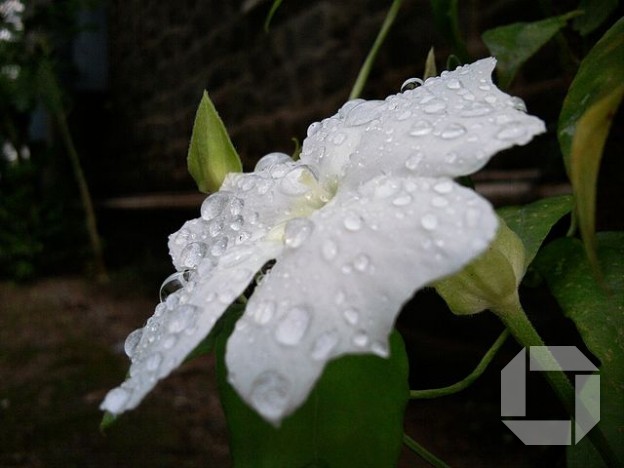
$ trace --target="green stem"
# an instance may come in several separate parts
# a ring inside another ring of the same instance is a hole
[[[349,100],[357,98],[360,96],[369,75],[378,52],[398,14],[402,1],[403,0],[394,0],[388,12],[374,43],[365,60],[360,70],[357,78],[350,93]]]
[[[430,452],[417,442],[406,434],[403,434],[403,443],[409,448],[423,459],[435,467],[442,468],[449,468],[449,466],[443,461]]]
[[[503,322],[510,331],[519,344],[526,348],[533,346],[546,346],[540,336],[528,318],[520,303],[517,294],[511,301],[492,310]],[[555,371],[543,372],[544,376],[570,416],[574,419],[575,411],[575,390],[563,371]],[[599,452],[607,466],[612,467],[620,466],[618,461],[600,427],[596,426],[588,433],[588,437]],[[537,359],[541,368],[560,368],[559,364],[546,347],[544,353],[536,353],[533,357]]]
[[[410,399],[430,399],[444,396],[456,393],[463,390],[469,386],[477,379],[481,376],[491,362],[498,351],[504,343],[509,335],[509,330],[505,329],[499,336],[480,361],[471,374],[462,380],[454,384],[442,388],[421,390],[414,390],[410,391]]]
[[[66,118],[62,110],[55,109],[54,114],[61,138],[65,146],[70,159],[76,181],[79,189],[81,200],[85,213],[86,218],[85,222],[93,254],[96,276],[99,281],[104,282],[108,282],[108,276],[103,257],[103,250],[97,228],[95,212],[87,182],[76,150],[69,130]]]

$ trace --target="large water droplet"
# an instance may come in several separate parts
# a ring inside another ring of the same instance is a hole
[[[218,216],[222,213],[226,206],[229,202],[231,197],[231,193],[223,191],[215,193],[206,198],[202,204],[201,209],[201,216],[204,220],[208,221]]]
[[[461,88],[462,86],[459,80],[455,79],[449,79],[446,84],[447,88],[453,90],[457,90]]]
[[[381,117],[384,112],[384,101],[370,100],[359,102],[356,106],[352,107],[346,116],[345,121],[346,124],[352,126],[358,126],[366,124]]]
[[[228,245],[228,238],[224,236],[217,238],[211,246],[210,248],[210,252],[214,257],[218,257],[222,255],[226,250]]]
[[[180,262],[184,267],[189,268],[195,268],[201,261],[205,256],[207,252],[207,247],[205,243],[199,242],[195,242],[186,246],[182,251],[180,255]]]
[[[410,195],[406,193],[400,195],[392,201],[392,205],[400,207],[405,206],[411,203],[412,199],[411,195]]]
[[[276,165],[285,164],[293,161],[291,157],[284,153],[278,152],[274,152],[266,155],[261,158],[257,163],[254,169],[255,172],[260,172],[271,168]]]
[[[437,193],[444,194],[450,193],[453,189],[453,183],[449,180],[445,180],[435,184],[433,188]]]
[[[357,214],[352,212],[348,212],[343,221],[344,227],[349,231],[357,231],[361,229],[363,224],[362,217]]]
[[[424,215],[421,219],[421,225],[427,230],[432,230],[436,228],[438,223],[437,219],[433,214],[429,213]]]
[[[411,125],[409,132],[410,136],[424,136],[432,132],[433,128],[432,124],[426,120],[418,120]]]
[[[347,323],[351,325],[355,325],[358,323],[359,319],[359,313],[357,309],[353,308],[348,308],[343,311],[343,316]]]
[[[336,346],[339,340],[339,334],[334,330],[323,333],[317,338],[314,343],[311,352],[311,356],[313,360],[319,361],[323,361],[328,359],[331,353]]]
[[[311,124],[310,124],[307,130],[307,137],[311,137],[313,136],[321,129],[322,125],[320,122],[315,122]]]
[[[189,270],[173,273],[164,280],[160,288],[160,298],[161,302],[165,301],[168,296],[181,289],[186,285],[190,277],[191,271]]]
[[[466,128],[462,125],[458,123],[451,123],[445,127],[440,134],[440,137],[444,139],[454,139],[460,137],[466,133]]]
[[[101,406],[108,411],[114,414],[121,413],[129,399],[130,395],[128,391],[122,388],[116,388],[108,392]]]
[[[136,351],[138,345],[143,334],[143,328],[139,328],[130,333],[127,337],[124,343],[124,350],[126,354],[129,358],[132,358]]]
[[[515,109],[526,113],[527,111],[526,105],[522,99],[516,96],[512,96],[511,98],[510,96],[509,104]]]
[[[337,255],[338,251],[338,246],[334,241],[330,239],[326,239],[322,246],[322,254],[326,261],[330,261],[334,259]]]
[[[314,224],[309,218],[296,218],[289,221],[286,225],[284,231],[284,241],[285,245],[291,248],[297,248],[302,245],[312,232],[314,228]]]
[[[275,371],[266,371],[259,375],[254,381],[252,385],[251,396],[251,401],[253,405],[259,413],[270,419],[277,419],[281,417],[288,406],[289,400],[290,383],[287,378]]]
[[[275,338],[280,343],[289,346],[297,345],[303,338],[308,328],[310,321],[310,313],[305,306],[296,306],[291,308],[281,320],[275,331]]]
[[[419,78],[408,78],[401,86],[400,91],[403,92],[410,90],[412,90],[424,84],[423,80]]]

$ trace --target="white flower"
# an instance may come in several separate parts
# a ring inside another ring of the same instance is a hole
[[[200,218],[189,221],[170,238],[169,248],[178,273],[168,280],[182,287],[159,304],[144,328],[130,334],[125,348],[132,361],[128,380],[108,394],[101,408],[116,414],[135,407],[154,385],[178,366],[211,329],[224,310],[247,288],[259,270],[270,260],[277,261],[255,289],[229,341],[226,354],[229,381],[248,404],[269,421],[277,425],[304,402],[327,362],[343,354],[366,353],[388,356],[387,339],[401,306],[420,288],[434,280],[456,272],[485,249],[494,236],[498,221],[489,203],[474,192],[457,184],[452,178],[476,172],[499,150],[527,142],[545,129],[540,119],[526,114],[522,101],[500,92],[490,80],[496,60],[488,58],[428,80],[422,86],[378,101],[351,100],[335,115],[309,127],[299,162],[282,153],[271,153],[260,160],[253,173],[228,175],[220,191],[208,197],[202,205]]]

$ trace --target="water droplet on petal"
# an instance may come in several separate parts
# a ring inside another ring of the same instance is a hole
[[[352,212],[348,212],[344,219],[343,223],[346,229],[350,231],[357,231],[361,229],[363,224],[362,217],[357,214]]]
[[[167,350],[173,348],[177,341],[177,337],[174,335],[168,335],[163,341],[163,345],[162,343],[163,348]]]
[[[111,413],[116,414],[120,413],[123,408],[124,410],[124,405],[129,401],[130,395],[128,391],[122,388],[116,388],[108,392],[101,406]]]
[[[385,110],[384,101],[374,100],[367,101],[361,101],[350,109],[345,119],[345,124],[352,126],[360,126],[368,123],[382,116]]]
[[[338,305],[343,304],[346,298],[346,294],[343,292],[345,291],[338,291],[338,292],[335,299],[335,303]]]
[[[213,244],[212,244],[210,248],[210,252],[214,257],[218,257],[222,255],[226,250],[228,245],[228,238],[224,236],[215,240]]]
[[[240,215],[238,215],[233,218],[230,223],[230,228],[234,231],[239,231],[242,227],[244,223],[244,218]]]
[[[408,119],[410,116],[411,118],[412,112],[409,110],[405,110],[395,116],[397,117],[395,117],[397,121],[402,121]]]
[[[494,109],[487,104],[478,101],[469,104],[465,107],[464,107],[460,113],[461,117],[477,117],[489,114]]]
[[[401,86],[400,91],[403,92],[410,90],[412,90],[424,84],[422,79],[416,78],[408,78]]]
[[[353,338],[353,344],[359,347],[363,347],[367,345],[369,341],[369,337],[368,336],[365,332],[361,331],[357,333],[356,333]]]
[[[445,194],[450,193],[453,189],[453,184],[452,182],[448,180],[444,180],[435,184],[433,188],[437,193],[441,194]]]
[[[173,311],[169,322],[167,328],[170,333],[178,333],[194,325],[197,317],[197,307],[189,304],[185,304]]]
[[[440,137],[444,139],[454,139],[460,137],[466,133],[466,129],[463,125],[456,123],[451,123],[445,127],[440,134]]]
[[[270,419],[277,419],[281,417],[288,406],[289,401],[290,383],[287,378],[275,371],[266,371],[257,377],[253,383],[250,397],[253,405],[259,413]]]
[[[295,306],[289,310],[283,318],[282,318],[275,331],[275,337],[278,342],[285,345],[290,346],[296,345],[301,341],[307,330],[310,322],[310,313],[306,307],[302,306]]]
[[[411,195],[407,194],[402,194],[393,200],[392,204],[395,206],[399,206],[399,207],[408,205],[412,202],[412,198]]]
[[[449,79],[446,84],[447,88],[453,90],[457,90],[461,88],[462,86],[459,80],[455,79]]]
[[[359,319],[359,313],[357,309],[353,308],[348,308],[343,311],[343,316],[346,321],[351,325],[355,325],[358,323]]]
[[[321,128],[322,124],[319,122],[315,122],[310,125],[309,126],[307,130],[307,137],[311,137],[317,133]]]
[[[223,211],[230,200],[231,196],[229,192],[218,192],[213,194],[206,198],[202,204],[201,209],[201,216],[204,220],[208,221],[220,215]]]
[[[423,216],[421,220],[421,225],[427,230],[432,230],[436,228],[438,223],[437,219],[433,214],[429,213]]]
[[[381,357],[387,358],[390,355],[389,350],[387,345],[381,342],[377,341],[376,341],[371,344],[371,352]]]
[[[526,105],[522,99],[516,96],[512,96],[511,98],[510,96],[509,104],[515,109],[526,113],[527,111]]]
[[[428,114],[440,114],[444,112],[446,108],[446,104],[443,101],[437,100],[428,104],[423,107],[423,111]]]
[[[433,128],[432,124],[426,120],[418,120],[411,125],[409,133],[412,136],[424,136],[432,132]]]
[[[419,166],[425,155],[421,152],[417,152],[413,154],[406,160],[405,165],[405,167],[409,170],[416,170]]]
[[[214,219],[216,220],[211,221],[208,226],[208,232],[211,237],[215,237],[222,233],[224,225],[223,226],[223,221],[220,219]]]
[[[339,340],[339,334],[334,330],[324,333],[317,338],[314,343],[311,352],[311,356],[313,360],[319,361],[323,361],[328,359],[331,353],[336,346]]]
[[[370,264],[370,259],[367,255],[363,254],[359,254],[353,261],[353,265],[355,269],[361,272],[365,271],[368,267]]]
[[[346,139],[346,135],[343,133],[338,132],[332,136],[331,141],[334,145],[338,146],[342,144]]]
[[[304,183],[304,176],[308,174],[312,175],[312,173],[307,166],[300,165],[295,167],[286,174],[283,177],[280,182],[280,190],[283,194],[293,196],[301,195],[311,190],[310,187]]]
[[[269,322],[273,317],[276,309],[275,304],[271,301],[263,301],[258,304],[250,311],[249,311],[252,317],[258,324],[263,325]]]
[[[266,155],[261,158],[257,163],[254,169],[255,172],[260,172],[271,168],[276,165],[285,164],[293,161],[291,157],[284,153],[278,152],[274,152]]]
[[[205,256],[207,252],[207,247],[205,243],[199,242],[195,242],[186,246],[182,251],[180,255],[180,262],[184,267],[189,268],[195,268],[201,261]]]
[[[130,333],[127,337],[124,343],[124,350],[126,354],[131,359],[135,353],[140,340],[143,334],[143,328],[139,328]]]
[[[310,235],[314,228],[314,224],[309,218],[296,218],[289,221],[286,225],[284,231],[284,241],[285,245],[291,248],[297,248],[303,244]]]
[[[326,261],[330,261],[334,259],[337,255],[338,251],[338,245],[333,241],[328,239],[323,242],[322,248],[322,254]]]
[[[244,205],[244,201],[242,199],[235,197],[233,197],[231,201],[229,206],[231,215],[235,216],[240,214],[243,210]]]
[[[431,201],[431,205],[435,207],[440,208],[447,206],[449,202],[446,198],[439,196],[435,196]]]
[[[190,275],[190,270],[185,270],[185,271],[173,273],[164,280],[160,288],[160,298],[161,302],[166,300],[168,296],[181,289],[186,285]]]

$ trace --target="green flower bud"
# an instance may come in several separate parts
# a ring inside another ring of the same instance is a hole
[[[503,308],[509,304],[518,300],[518,287],[526,271],[525,264],[525,249],[521,240],[506,224],[499,216],[499,227],[495,238],[486,251],[457,273],[431,284],[444,299],[453,313],[460,315],[474,314],[487,309],[495,310]]]

